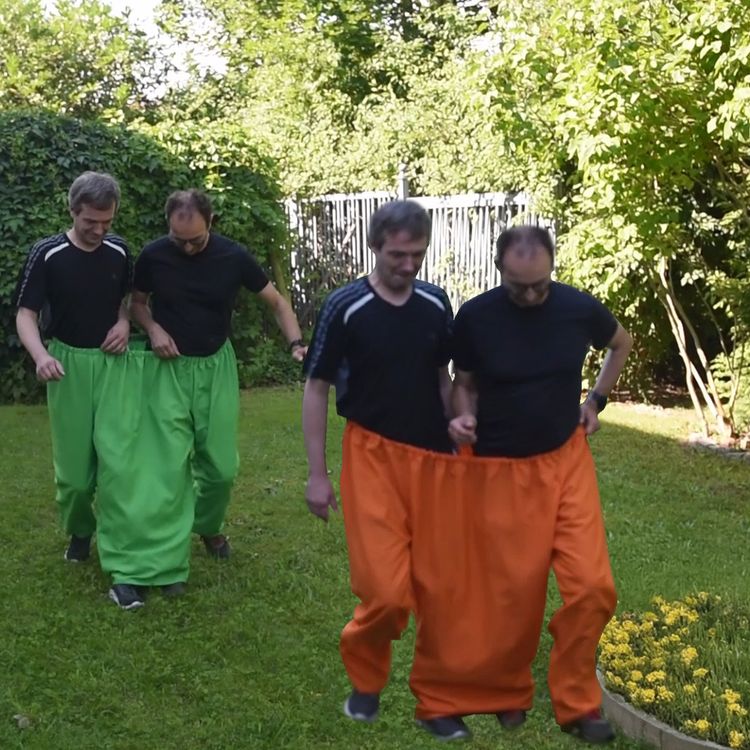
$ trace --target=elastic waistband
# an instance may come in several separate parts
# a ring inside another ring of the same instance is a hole
[[[81,347],[75,347],[67,344],[57,339],[51,339],[49,348],[77,355],[98,356],[121,356],[119,355],[109,355],[103,351],[98,347],[85,348]]]
[[[397,442],[369,430],[352,421],[347,421],[344,435],[348,434],[352,440],[364,445],[373,445],[381,444],[390,450],[409,453],[421,457],[427,456],[451,462],[493,465],[503,464],[508,465],[513,464],[517,465],[557,460],[563,453],[587,444],[584,428],[580,425],[567,441],[561,446],[551,451],[526,457],[497,457],[475,456],[469,447],[465,446],[459,449],[453,454],[439,453],[407,444]]]

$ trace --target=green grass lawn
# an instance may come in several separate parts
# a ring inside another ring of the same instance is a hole
[[[240,448],[242,466],[227,524],[235,552],[229,564],[212,563],[196,541],[188,595],[176,601],[153,594],[142,611],[121,613],[106,597],[108,583],[94,560],[82,565],[63,563],[65,540],[56,520],[46,411],[40,407],[0,408],[1,565],[0,586],[0,747],[50,750],[296,748],[382,749],[435,748],[437,743],[412,725],[413,700],[406,685],[414,631],[396,645],[393,678],[383,697],[381,721],[365,727],[344,719],[339,709],[349,687],[337,651],[338,634],[355,604],[348,587],[346,551],[340,516],[326,526],[309,515],[302,497],[306,472],[299,421],[300,390],[260,390],[244,395]],[[687,449],[680,442],[691,426],[688,412],[614,405],[607,408],[603,429],[592,441],[598,464],[611,554],[622,610],[643,608],[657,592],[669,599],[698,589],[743,598],[750,592],[750,465]],[[508,735],[490,717],[470,718],[475,748],[563,749],[580,746],[554,725],[544,677],[550,639],[545,635],[536,666],[538,684],[535,708],[523,729]],[[341,422],[332,416],[329,440],[330,467],[339,471]],[[31,727],[20,730],[12,720],[15,713],[30,717]],[[634,750],[640,746],[619,738],[612,748]],[[558,603],[552,585],[549,610]]]

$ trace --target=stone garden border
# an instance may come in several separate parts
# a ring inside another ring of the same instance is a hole
[[[597,676],[603,692],[602,705],[603,710],[608,720],[615,725],[628,737],[634,740],[647,743],[660,750],[727,750],[726,746],[688,736],[678,731],[631,705],[621,695],[610,692],[606,687],[603,675],[597,669]]]

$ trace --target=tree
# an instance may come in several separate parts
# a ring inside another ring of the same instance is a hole
[[[52,10],[41,0],[0,0],[0,63],[5,73],[0,80],[0,110],[28,107],[42,107],[61,114],[87,118],[99,117],[109,120],[124,120],[151,115],[158,90],[165,85],[172,63],[156,41],[148,38],[144,32],[131,26],[128,21],[113,14],[108,6],[96,0],[57,0]]]
[[[608,299],[622,316],[634,323],[644,352],[665,323],[652,313],[655,300],[666,313],[666,323],[685,369],[685,381],[704,428],[727,438],[735,427],[710,366],[713,355],[730,353],[747,336],[748,250],[750,139],[748,103],[750,96],[750,23],[742,9],[730,0],[632,3],[624,0],[561,0],[548,4],[546,14],[532,1],[514,7],[517,19],[528,9],[535,23],[505,26],[492,77],[495,85],[493,108],[499,126],[513,143],[523,143],[522,155],[529,177],[540,171],[555,175],[546,197],[564,219],[561,245],[566,275]]]

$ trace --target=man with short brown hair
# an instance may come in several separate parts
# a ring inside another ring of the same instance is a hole
[[[20,340],[35,362],[37,377],[47,385],[57,500],[64,529],[71,536],[64,558],[77,563],[88,558],[96,521],[92,505],[96,489],[97,453],[110,447],[105,412],[118,408],[101,395],[102,382],[112,364],[112,357],[126,351],[129,333],[129,321],[123,301],[130,289],[130,254],[123,239],[109,232],[120,201],[120,190],[115,178],[103,173],[84,172],[71,184],[68,197],[72,227],[65,232],[42,239],[32,247],[20,277],[15,296],[17,307],[16,325]],[[42,330],[49,342],[47,347],[42,338]]]
[[[133,318],[148,334],[151,350],[169,367],[184,397],[182,409],[163,416],[177,425],[191,424],[184,449],[189,454],[197,491],[194,531],[200,535],[209,554],[216,559],[229,558],[229,543],[222,530],[231,490],[238,468],[236,437],[239,413],[239,391],[236,359],[229,338],[234,302],[241,286],[254,293],[270,308],[289,345],[292,358],[301,362],[306,351],[297,320],[289,302],[278,292],[261,267],[245,247],[212,231],[213,213],[210,200],[202,191],[193,189],[171,193],[164,206],[169,233],[146,246],[136,261],[131,308]]]

